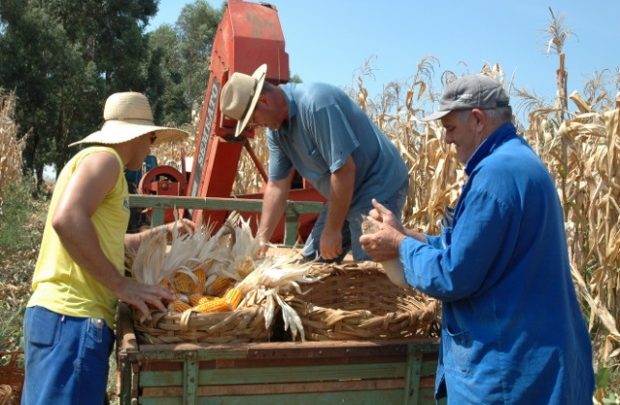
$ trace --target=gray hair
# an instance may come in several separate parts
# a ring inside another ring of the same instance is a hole
[[[485,114],[486,114],[489,120],[499,122],[512,122],[513,117],[512,110],[511,106],[507,106],[503,107],[496,107],[498,108],[484,110]]]
[[[483,109],[484,113],[489,121],[505,123],[506,122],[512,122],[513,117],[512,114],[512,109],[509,105],[504,107],[500,107],[489,109]],[[467,119],[472,110],[470,109],[466,109],[462,110],[456,110],[457,115],[457,119],[462,121]]]

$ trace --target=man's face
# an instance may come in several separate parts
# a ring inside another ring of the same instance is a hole
[[[455,144],[457,158],[462,164],[466,164],[479,145],[483,142],[480,123],[478,118],[473,111],[481,112],[478,110],[462,110],[458,111],[453,111],[441,119],[442,124],[446,130],[445,135],[445,140],[447,144]]]
[[[270,103],[266,103],[261,99],[257,104],[254,112],[250,121],[249,126],[258,127],[265,127],[273,130],[277,129],[281,127],[282,123],[277,112]]]
[[[141,168],[144,160],[149,153],[150,153],[150,149],[156,138],[156,134],[154,132],[138,137],[130,142],[134,142],[133,152],[129,160],[126,164],[126,167],[131,170],[137,170]]]

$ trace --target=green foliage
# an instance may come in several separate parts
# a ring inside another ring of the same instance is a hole
[[[289,82],[292,83],[303,83],[303,81],[299,75],[298,74],[294,74],[290,77]]]
[[[201,105],[208,78],[209,59],[216,30],[222,16],[222,10],[216,10],[208,4],[206,0],[195,0],[197,1],[184,7],[176,23],[176,27],[179,38],[179,52],[182,62],[180,72],[182,76],[184,91],[184,96],[192,106]]]
[[[19,349],[21,344],[23,313],[30,294],[30,282],[36,261],[42,233],[47,212],[47,202],[33,198],[34,184],[31,176],[26,176],[19,182],[6,190],[5,197],[0,203],[0,266],[1,270],[0,275],[0,346],[3,350],[10,351]]]
[[[29,228],[31,218],[36,212],[39,207],[36,202],[32,197],[34,189],[34,181],[27,181],[30,177],[26,178],[22,176],[22,181],[11,185],[6,191],[4,199],[0,199],[0,251],[5,254],[26,249],[37,249],[40,241],[37,234],[32,232]]]
[[[602,404],[616,404],[620,403],[620,396],[616,393],[620,392],[620,371],[617,367],[613,368],[609,368],[600,363],[596,373],[596,385],[597,389],[595,395],[599,399]]]
[[[11,1],[0,1],[0,52],[3,56],[3,62],[0,66],[0,86],[15,91],[18,101],[16,120],[23,132],[30,131],[23,157],[25,166],[37,173],[40,179],[44,163],[54,163],[61,168],[72,153],[67,147],[69,143],[82,138],[100,126],[103,100],[112,92],[130,90],[143,91],[147,90],[148,42],[144,29],[148,21],[157,11],[157,0],[137,0],[118,2],[102,2],[91,0],[50,0],[43,2],[35,0]]]
[[[15,91],[18,100],[16,120],[23,134],[30,131],[23,155],[24,166],[41,177],[44,164],[53,163],[62,168],[73,152],[67,145],[82,138],[101,126],[103,104],[108,95],[114,92],[131,90],[145,92],[153,105],[155,120],[160,124],[181,126],[190,122],[192,109],[199,111],[207,81],[211,44],[223,10],[215,10],[204,0],[198,0],[184,8],[175,27],[165,26],[151,33],[144,31],[149,21],[157,12],[158,0],[133,0],[106,2],[90,0],[1,0],[0,5],[0,54],[4,56],[0,68],[0,87]]]

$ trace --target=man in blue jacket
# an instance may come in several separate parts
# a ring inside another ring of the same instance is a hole
[[[374,259],[382,261],[399,256],[405,270],[405,278],[410,285],[443,302],[441,355],[436,378],[436,398],[447,395],[449,404],[591,404],[594,385],[591,344],[571,278],[562,210],[553,180],[543,164],[511,123],[512,113],[508,96],[497,82],[483,75],[468,75],[457,79],[447,86],[441,98],[439,111],[427,117],[427,121],[440,119],[445,129],[445,142],[455,145],[458,160],[464,165],[468,178],[456,205],[445,218],[440,236],[431,236],[403,228],[398,218],[376,201],[370,216],[382,222],[379,232],[361,237],[362,248]]]

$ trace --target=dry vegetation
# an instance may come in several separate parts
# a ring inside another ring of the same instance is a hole
[[[505,81],[500,66],[485,65],[482,71],[503,83],[513,96],[513,101],[524,100],[529,103],[527,126],[517,123],[524,136],[541,157],[554,177],[564,209],[572,272],[589,326],[595,351],[596,366],[618,371],[620,347],[620,230],[620,97],[616,99],[597,89],[596,82],[589,83],[584,97],[574,91],[568,98],[571,102],[548,106],[538,102],[524,91],[513,89]],[[439,221],[446,207],[455,204],[464,180],[462,169],[442,139],[444,130],[437,123],[423,124],[418,119],[432,107],[438,93],[431,88],[436,59],[427,58],[420,62],[414,76],[407,83],[389,83],[378,97],[370,98],[363,79],[372,73],[369,67],[359,75],[355,87],[348,92],[398,147],[410,168],[410,190],[403,215],[405,224],[430,233],[437,232]],[[5,111],[10,102],[4,94],[0,101],[3,108],[1,117],[2,161],[0,173],[0,191],[16,177],[15,168],[19,166],[20,143],[10,138],[16,134],[6,119],[13,114]],[[233,193],[257,192],[262,184],[262,180],[247,152],[243,152]],[[31,255],[21,270],[24,275],[2,287],[3,313],[10,312],[5,302],[15,294],[25,295],[23,284],[34,266]],[[261,162],[267,163],[267,151],[263,136],[257,136],[249,142]],[[156,149],[161,164],[169,159],[178,160],[181,154],[179,147],[172,150]],[[618,382],[611,382],[605,393],[597,393],[599,402],[612,390],[620,388]],[[183,146],[188,157],[193,155],[193,139]],[[566,75],[558,73],[558,86],[565,86]],[[441,76],[444,84],[455,75],[447,71]],[[23,304],[23,300],[13,302],[13,314],[15,305]],[[12,159],[10,164],[4,164],[6,159]],[[13,132],[6,137],[7,128]]]
[[[574,112],[568,112],[568,105],[547,106],[540,102],[530,104],[527,127],[517,121],[521,132],[546,164],[555,180],[564,208],[572,274],[588,321],[594,347],[596,368],[618,370],[620,349],[620,233],[620,96],[615,100],[601,90],[595,90],[596,82],[589,82],[586,89],[588,96],[585,100],[579,93],[573,92],[568,98],[574,106]],[[431,233],[438,232],[440,220],[446,208],[455,204],[465,179],[462,168],[442,139],[444,131],[438,123],[423,124],[419,119],[437,97],[431,86],[435,58],[425,58],[418,66],[417,72],[408,83],[389,83],[377,98],[370,98],[363,79],[372,73],[367,65],[358,77],[355,88],[349,89],[349,93],[369,115],[381,130],[389,136],[398,147],[410,168],[410,190],[403,214],[403,221],[409,226]],[[255,192],[260,181],[259,173],[251,171],[252,161],[244,153],[239,172],[235,188],[237,192]],[[501,81],[509,92],[511,86],[504,82],[504,74],[499,66],[484,65],[481,72]],[[263,162],[267,161],[267,152],[261,136],[251,142]],[[512,89],[513,100],[535,100],[525,92]],[[455,75],[449,71],[441,75],[444,83],[450,81]],[[620,388],[620,381],[614,381],[611,387]],[[566,79],[566,72],[559,72],[558,76]]]
[[[2,203],[2,198],[10,184],[14,184],[21,178],[22,154],[25,144],[25,137],[18,140],[16,136],[18,128],[14,121],[16,99],[14,94],[6,92],[0,88],[0,208]]]

